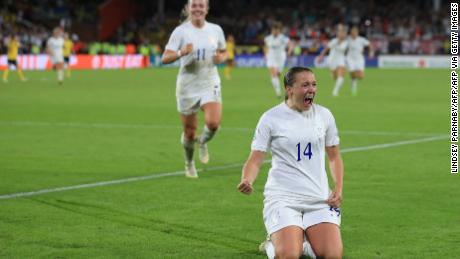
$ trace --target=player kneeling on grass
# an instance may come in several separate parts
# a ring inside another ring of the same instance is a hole
[[[327,108],[313,103],[317,90],[317,83],[313,71],[304,67],[292,67],[285,76],[284,83],[286,93],[284,102],[272,108],[263,114],[257,126],[251,147],[252,151],[242,170],[242,179],[237,189],[244,194],[251,194],[253,190],[253,185],[267,152],[272,151],[272,162],[264,192],[264,201],[263,218],[269,239],[261,244],[261,248],[266,252],[269,258],[298,258],[303,255],[325,258],[342,258],[342,242],[339,228],[341,219],[340,208],[342,197],[343,175],[343,164],[339,148],[339,141],[338,132],[333,115]],[[335,184],[334,190],[330,192],[325,165],[325,159],[326,152]]]

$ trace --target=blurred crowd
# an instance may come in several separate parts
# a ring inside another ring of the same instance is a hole
[[[391,0],[383,2],[374,0],[368,1],[349,0],[337,1],[303,1],[287,0],[282,2],[274,0],[211,1],[208,20],[220,24],[227,35],[231,33],[235,36],[238,54],[245,53],[262,53],[264,36],[270,33],[270,26],[275,21],[281,21],[284,26],[284,31],[296,44],[300,54],[318,54],[331,38],[335,37],[335,28],[338,23],[349,25],[359,25],[361,34],[370,40],[378,54],[448,54],[450,46],[449,37],[450,33],[449,6],[441,0],[418,0],[410,3]],[[137,14],[123,23],[110,38],[101,43],[97,38],[98,7],[103,1],[56,0],[5,0],[0,8],[0,49],[3,54],[6,50],[5,41],[12,32],[19,35],[22,46],[21,53],[39,54],[45,52],[46,41],[53,27],[58,26],[69,32],[74,43],[74,53],[107,54],[140,53],[159,54],[173,28],[179,23],[180,10],[186,0],[166,0],[163,13],[159,13],[154,4],[138,0],[132,2],[144,8],[139,8]]]

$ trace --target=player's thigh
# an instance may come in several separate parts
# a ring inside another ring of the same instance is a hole
[[[222,116],[222,102],[220,86],[216,85],[211,89],[201,95],[200,102],[200,106],[204,113],[204,117],[205,123],[209,129],[217,129],[220,124]]]
[[[205,124],[211,129],[217,129],[219,126],[221,121],[222,113],[222,104],[219,102],[209,102],[202,105],[202,108],[204,112],[204,116]]]
[[[336,73],[338,77],[343,77],[345,74],[345,66],[341,65],[342,66],[338,66],[336,70]]]
[[[304,233],[303,229],[298,226],[287,226],[273,233],[270,238],[274,246],[275,250],[276,257],[285,258],[298,258],[302,255],[303,249]]]
[[[340,258],[342,253],[342,243],[340,234],[341,214],[340,208],[326,207],[303,213],[303,227],[306,231],[307,236],[315,253],[318,257],[333,258]]]
[[[343,248],[339,225],[327,222],[323,222],[325,223],[320,223],[307,228],[306,233],[312,248],[317,257],[324,258],[341,258],[342,256]]]

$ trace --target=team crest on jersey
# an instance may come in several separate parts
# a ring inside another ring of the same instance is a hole
[[[325,131],[323,127],[321,126],[316,126],[315,128],[315,132],[318,138],[321,138],[325,136]]]
[[[215,37],[209,36],[208,35],[208,39],[210,43],[213,47],[217,47],[217,39]]]

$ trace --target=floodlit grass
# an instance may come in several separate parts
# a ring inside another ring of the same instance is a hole
[[[205,167],[196,162],[201,171],[199,180],[187,179],[181,175],[160,177],[148,180],[50,193],[20,198],[0,199],[0,258],[86,258],[90,257],[113,258],[266,258],[256,250],[266,235],[262,220],[262,193],[269,164],[264,166],[256,183],[254,195],[244,196],[236,191],[242,164],[248,156],[254,128],[262,113],[278,103],[270,84],[268,72],[264,69],[234,69],[232,80],[222,82],[224,108],[222,128],[209,145],[211,158],[210,164]],[[458,211],[460,204],[460,175],[451,175],[449,171],[449,70],[386,70],[368,69],[365,80],[360,82],[359,96],[352,98],[348,78],[338,98],[331,97],[333,83],[327,70],[317,70],[318,89],[317,102],[329,108],[335,116],[339,128],[346,171],[342,220],[342,232],[346,258],[455,258],[459,256],[460,229]],[[114,71],[76,71],[59,87],[52,72],[24,72],[30,81],[22,84],[12,72],[9,83],[0,85],[0,195],[32,191],[172,172],[183,170],[183,156],[179,141],[181,129],[175,102],[175,84],[177,69],[157,69]],[[346,152],[350,148],[424,139],[445,134],[444,139],[363,151]]]

